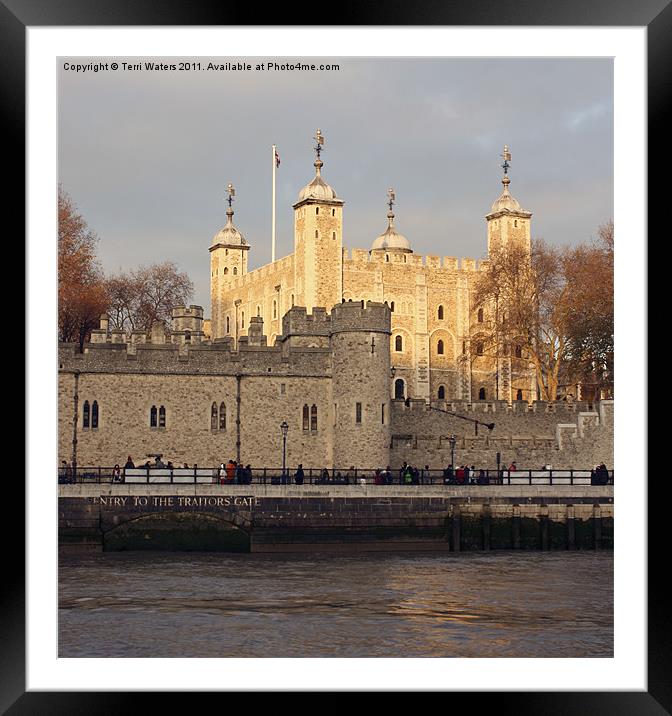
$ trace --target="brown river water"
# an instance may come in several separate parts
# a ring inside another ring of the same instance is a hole
[[[613,552],[496,552],[437,553],[276,555],[204,553],[114,552],[88,555],[63,555],[59,562],[59,657],[466,657],[613,657]]]

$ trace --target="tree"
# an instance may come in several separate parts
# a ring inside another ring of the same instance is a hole
[[[613,372],[613,221],[600,227],[599,243],[568,248],[553,248],[541,240],[533,241],[530,251],[518,246],[504,247],[491,252],[488,263],[476,286],[475,307],[488,312],[490,329],[478,340],[490,346],[520,345],[534,368],[543,400],[557,400],[560,383],[594,382],[608,382]]]
[[[93,328],[97,326],[101,314],[105,311],[108,299],[102,273],[95,254],[97,237],[89,228],[68,194],[59,185],[58,202],[58,326],[59,340],[66,342],[77,342],[81,351]]]
[[[128,331],[136,329],[149,331],[154,323],[161,322],[168,328],[172,314],[172,307],[180,305],[186,305],[193,295],[193,283],[185,272],[180,273],[173,262],[164,262],[125,273],[120,273],[108,279],[107,290],[110,300],[108,312],[111,327]]]

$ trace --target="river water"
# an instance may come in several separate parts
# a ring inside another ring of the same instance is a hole
[[[59,567],[59,657],[613,657],[613,552],[499,552],[442,553],[263,555],[252,554],[115,552],[61,557]]]

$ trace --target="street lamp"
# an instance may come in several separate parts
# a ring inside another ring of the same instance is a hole
[[[282,433],[283,441],[283,446],[282,469],[282,478],[284,483],[286,476],[286,440],[289,427],[288,423],[283,420],[280,427]]]
[[[454,451],[456,443],[456,437],[453,433],[448,439],[450,445],[451,451],[451,464],[454,470],[455,466],[454,455]]]

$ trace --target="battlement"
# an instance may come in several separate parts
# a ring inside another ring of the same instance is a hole
[[[326,308],[320,307],[313,308],[312,314],[308,314],[306,307],[294,306],[283,316],[282,323],[283,336],[285,338],[296,335],[309,336],[329,336],[331,332],[331,318],[326,312]]]
[[[426,255],[390,252],[386,254],[382,252],[369,253],[369,251],[361,249],[351,249],[343,248],[342,256],[345,268],[355,268],[364,264],[403,264],[439,270],[473,272],[485,270],[487,266],[487,260],[478,260],[471,258],[442,257],[434,255]]]
[[[173,307],[172,311],[172,315],[173,319],[184,317],[190,317],[203,318],[204,314],[204,310],[202,306],[196,305],[190,305],[189,307],[181,306],[177,306]]]
[[[294,261],[294,254],[290,255],[255,269],[235,278],[229,278],[226,283],[226,290],[237,289],[250,286],[273,275],[284,273],[293,269]]]
[[[348,300],[334,306],[331,313],[332,333],[359,331],[370,331],[391,334],[391,311],[387,303],[356,301]]]

